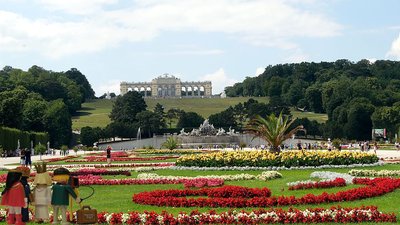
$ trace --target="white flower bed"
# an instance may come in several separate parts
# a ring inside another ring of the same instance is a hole
[[[282,176],[282,174],[276,171],[265,171],[263,172],[255,178],[259,179],[257,180],[262,180],[264,181],[274,179],[283,177]]]
[[[382,170],[378,171],[374,170],[354,170],[354,169],[347,172],[351,175],[356,176],[368,176],[385,177],[400,176],[400,170]]]
[[[211,170],[226,171],[235,170],[239,171],[256,170],[288,170],[309,169],[320,169],[341,168],[346,168],[363,167],[380,166],[384,165],[384,162],[376,162],[378,163],[368,164],[362,164],[340,165],[326,165],[314,167],[315,166],[310,166],[290,167],[291,168],[283,167],[256,167],[246,166],[240,167],[236,166],[228,167],[230,166],[220,167],[193,167],[175,166],[169,167],[169,169],[178,170],[187,170],[206,171]]]
[[[198,176],[194,177],[180,176],[161,176],[157,174],[153,173],[142,173],[137,176],[137,179],[170,179],[168,180],[185,179],[212,178],[218,178],[227,181],[252,180],[256,179],[259,180],[269,180],[279,178],[283,176],[279,172],[273,171],[265,171],[258,175],[254,175],[242,173],[241,174],[229,175],[214,175]]]
[[[352,184],[353,182],[354,176],[349,175],[344,173],[340,173],[327,171],[316,171],[310,174],[310,178],[317,178],[322,179],[318,181],[310,180],[304,180],[292,182],[287,183],[287,186],[291,186],[311,184],[315,184],[319,182],[323,182],[332,181],[336,179],[337,178],[343,178],[346,182],[346,184]]]
[[[327,171],[314,171],[316,172],[312,172],[310,175],[311,178],[315,178],[324,179],[324,181],[331,180],[333,180],[337,178],[343,178],[346,182],[346,184],[352,184],[355,177],[348,174],[342,173],[333,172]]]

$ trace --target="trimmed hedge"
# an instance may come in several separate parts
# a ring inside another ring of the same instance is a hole
[[[37,145],[40,141],[40,143],[45,145],[49,141],[49,137],[47,133],[39,132],[31,132],[19,130],[20,129],[11,128],[0,126],[0,144],[3,148],[5,150],[13,150],[17,149],[18,145],[18,139],[20,142],[20,148],[30,148],[31,146],[31,141],[33,141],[34,145]]]

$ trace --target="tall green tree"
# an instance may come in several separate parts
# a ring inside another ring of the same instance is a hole
[[[72,135],[72,125],[71,116],[68,109],[67,105],[60,99],[50,102],[50,103],[45,115],[45,127],[49,134],[50,138],[50,142],[52,146],[59,147],[62,145],[69,145]]]
[[[136,122],[137,121],[136,116],[139,112],[146,110],[147,105],[146,104],[143,98],[138,92],[134,91],[131,91],[122,96],[118,96],[115,101],[111,112],[110,117],[113,122],[117,122],[131,124]]]
[[[191,128],[198,127],[204,122],[204,118],[200,115],[194,112],[182,112],[179,119],[177,126],[179,128]]]
[[[158,114],[147,110],[139,112],[136,116],[137,124],[137,126],[145,133],[147,137],[152,137],[152,134],[155,133],[161,128],[165,125]]]
[[[76,84],[78,84],[82,94],[82,102],[84,102],[86,98],[87,99],[94,99],[95,97],[95,93],[85,75],[82,74],[79,70],[75,68],[71,68],[71,69],[65,72],[66,76],[70,79],[76,82]]]

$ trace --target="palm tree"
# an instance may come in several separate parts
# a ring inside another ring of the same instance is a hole
[[[246,130],[247,132],[255,135],[253,139],[257,137],[265,140],[271,146],[270,151],[278,153],[280,150],[280,145],[287,139],[291,138],[296,132],[301,130],[306,131],[302,125],[298,126],[293,129],[289,131],[288,130],[295,120],[293,120],[288,117],[283,117],[281,112],[277,118],[273,113],[265,118],[258,115],[247,124]]]

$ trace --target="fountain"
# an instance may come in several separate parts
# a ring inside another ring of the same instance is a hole
[[[240,140],[239,135],[235,133],[234,129],[230,127],[228,133],[222,128],[217,129],[211,124],[207,118],[199,127],[198,129],[194,129],[189,132],[185,132],[183,128],[178,136],[178,138],[183,146],[197,146],[224,145],[239,144]]]

